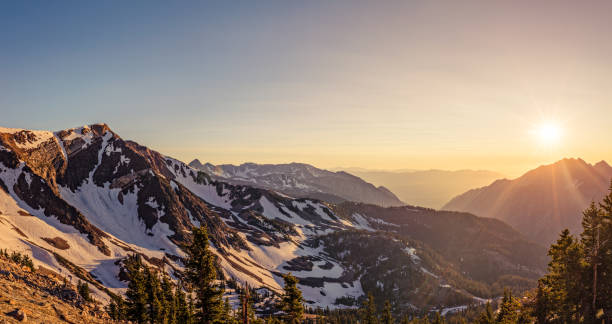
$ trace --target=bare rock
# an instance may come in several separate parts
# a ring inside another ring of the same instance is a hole
[[[21,322],[25,322],[27,321],[27,317],[24,311],[18,308],[14,310],[11,312],[5,314],[9,316],[10,316]]]

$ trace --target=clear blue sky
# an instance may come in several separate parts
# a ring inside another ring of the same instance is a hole
[[[512,174],[565,156],[582,157],[590,161],[611,158],[612,90],[612,1],[484,1],[417,1],[179,1],[5,1],[0,3],[0,126],[55,130],[95,122],[106,122],[124,138],[131,139],[188,162],[193,158],[219,163],[304,161],[323,167],[352,166],[371,168],[488,168]],[[552,123],[562,130],[560,139],[543,143],[533,134],[544,124]]]

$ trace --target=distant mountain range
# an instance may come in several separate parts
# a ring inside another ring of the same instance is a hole
[[[553,243],[562,229],[568,228],[574,233],[579,233],[581,227],[582,211],[593,201],[597,202],[608,192],[612,175],[612,168],[604,160],[592,165],[580,159],[564,159],[553,164],[541,166],[528,172],[516,179],[511,180],[505,179],[496,181],[488,186],[468,191],[454,198],[444,205],[443,209],[469,212],[480,216],[498,218],[508,223],[535,241],[545,244]]]
[[[372,170],[357,168],[347,168],[346,171],[376,185],[380,185],[384,186],[393,192],[403,201],[409,204],[439,209],[453,197],[470,189],[485,186],[497,179],[503,178],[502,174],[496,172],[483,170],[460,170],[456,171],[438,170],[396,170],[392,171],[376,170]]]
[[[260,298],[271,303],[282,290],[283,274],[290,272],[297,277],[306,302],[310,307],[335,308],[357,307],[366,292],[411,309],[426,311],[462,307],[500,294],[505,286],[523,289],[532,287],[545,268],[545,248],[531,242],[503,221],[478,217],[467,213],[439,211],[411,206],[389,207],[350,202],[335,204],[312,198],[294,198],[278,192],[253,186],[228,183],[137,143],[123,139],[103,123],[54,132],[0,128],[0,248],[22,252],[33,258],[35,267],[44,267],[46,271],[88,282],[97,301],[108,302],[111,296],[123,293],[127,285],[124,266],[126,255],[139,254],[145,263],[180,279],[183,269],[185,253],[183,247],[191,241],[190,228],[206,224],[218,265],[226,279],[248,284],[262,292]],[[320,172],[306,167],[308,174],[296,179],[309,179]],[[342,179],[352,177],[342,174],[336,175]],[[364,181],[354,180],[356,186]]]
[[[189,163],[190,167],[206,172],[213,178],[235,184],[246,185],[277,191],[296,198],[314,198],[333,203],[339,203],[345,201],[350,201],[376,204],[382,206],[398,206],[405,205],[394,193],[382,186],[376,187],[360,178],[344,171],[333,172],[317,168],[311,165],[301,163],[279,164],[265,164],[245,163],[238,166],[229,164],[215,165],[208,163],[203,164],[197,159]]]

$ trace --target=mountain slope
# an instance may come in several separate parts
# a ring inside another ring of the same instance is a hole
[[[508,223],[532,239],[544,244],[548,244],[556,239],[561,230],[568,227],[574,234],[581,230],[581,224],[582,212],[591,201],[598,201],[607,193],[612,175],[612,169],[604,160],[592,166],[580,159],[565,159],[552,164],[539,167],[514,180],[505,179],[496,181],[488,186],[471,190],[454,198],[445,205],[443,209],[470,212],[480,216],[493,217],[500,219]]]
[[[439,209],[453,197],[470,189],[487,185],[503,176],[498,173],[490,171],[461,170],[457,171],[435,170],[391,171],[380,171],[361,169],[348,169],[347,171],[360,177],[365,180],[374,184],[384,186],[394,192],[403,201],[409,204]]]
[[[345,172],[333,172],[316,168],[310,165],[301,163],[281,164],[264,164],[246,163],[238,166],[232,165],[213,165],[209,163],[203,164],[197,159],[188,164],[194,168],[206,172],[214,178],[232,183],[253,186],[278,191],[297,198],[311,198],[323,200],[333,203],[338,203],[344,201],[352,201],[376,204],[383,206],[398,206],[405,205],[393,193],[384,187],[376,187],[360,178]]]
[[[496,293],[495,278],[485,280],[477,273],[461,273],[466,269],[457,264],[456,258],[471,251],[451,250],[457,241],[448,228],[432,223],[425,223],[438,234],[439,241],[428,243],[401,222],[412,217],[380,219],[396,209],[363,204],[357,209],[346,208],[352,203],[336,205],[309,198],[293,198],[269,190],[219,181],[180,162],[120,137],[103,123],[55,132],[0,129],[0,246],[32,255],[36,265],[89,282],[97,299],[104,302],[113,294],[123,294],[127,284],[122,278],[122,261],[128,254],[139,253],[149,264],[166,271],[175,278],[181,277],[183,252],[182,246],[190,242],[190,227],[206,224],[222,275],[254,287],[263,287],[274,294],[282,290],[282,273],[293,272],[298,278],[306,300],[313,307],[350,307],[369,290],[376,290],[393,297],[394,302],[412,305],[418,309],[472,303]],[[529,270],[519,274],[531,279],[538,266],[527,256],[513,256],[498,252],[499,275],[516,274],[515,268],[524,264]],[[490,241],[510,236],[522,242],[517,233],[509,233],[502,227],[492,226],[488,237],[475,235],[470,244],[488,246]],[[419,224],[426,218],[435,219],[439,213],[432,210],[414,208]],[[474,266],[491,267],[490,259],[480,258]],[[401,282],[402,293],[397,295],[391,282]],[[527,251],[538,247],[525,242]],[[481,227],[487,222],[473,216]],[[365,258],[351,258],[347,251]],[[462,228],[464,222],[456,221],[456,228]]]

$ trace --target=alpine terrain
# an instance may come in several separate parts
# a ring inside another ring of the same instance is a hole
[[[97,301],[107,302],[112,295],[125,293],[127,285],[123,264],[128,255],[139,254],[147,264],[167,272],[176,281],[184,269],[184,246],[191,241],[191,227],[206,225],[221,277],[258,288],[263,295],[276,296],[282,290],[283,274],[290,272],[297,277],[306,302],[310,307],[355,308],[366,292],[384,296],[405,311],[412,311],[464,307],[501,294],[504,286],[523,289],[535,286],[535,280],[545,271],[545,248],[528,241],[519,233],[501,221],[458,212],[439,211],[411,206],[385,207],[359,202],[332,203],[293,191],[259,185],[264,178],[290,182],[298,180],[318,192],[350,201],[364,193],[348,185],[352,182],[379,194],[371,202],[386,196],[388,206],[402,204],[392,194],[344,173],[329,173],[304,165],[273,167],[245,165],[223,177],[226,171],[199,170],[134,142],[123,139],[104,123],[53,132],[0,128],[0,247],[31,256],[35,267],[42,267],[61,276],[88,282]],[[342,183],[331,191],[326,191],[325,183]],[[240,175],[246,179],[240,184],[234,180]]]
[[[384,206],[400,206],[405,204],[384,186],[376,187],[360,178],[343,171],[333,172],[317,168],[311,165],[301,163],[281,164],[264,164],[246,163],[238,166],[226,164],[222,165],[203,164],[197,159],[191,162],[189,166],[207,173],[214,179],[220,180],[235,184],[239,184],[274,190],[294,197],[319,199],[334,203],[345,201],[351,201],[369,203]]]

